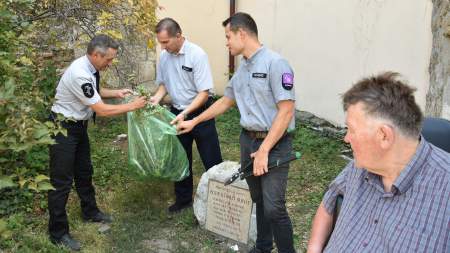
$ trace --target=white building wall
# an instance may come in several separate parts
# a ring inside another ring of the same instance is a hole
[[[216,93],[222,95],[228,80],[228,51],[225,46],[225,37],[223,29],[221,25],[222,21],[229,17],[229,1],[223,0],[203,0],[197,1],[175,0],[157,0],[162,9],[157,11],[157,16],[160,20],[165,17],[170,17],[175,19],[180,25],[184,35],[187,39],[203,48],[209,56],[209,61],[213,74],[214,85]],[[158,56],[159,59],[159,51]]]
[[[238,11],[243,11],[252,15],[258,24],[260,42],[278,52],[288,59],[294,69],[297,101],[296,109],[308,111],[339,125],[344,124],[344,114],[341,107],[340,95],[359,79],[365,76],[388,70],[400,72],[411,85],[417,87],[416,98],[421,107],[425,107],[425,98],[429,82],[428,69],[432,43],[431,24],[432,4],[430,0],[273,0],[236,0]],[[160,0],[160,5],[165,7],[160,16],[172,16],[179,21],[190,39],[204,48],[208,53],[214,74],[216,89],[220,95],[226,85],[227,53],[221,22],[229,15],[229,1],[186,1]]]

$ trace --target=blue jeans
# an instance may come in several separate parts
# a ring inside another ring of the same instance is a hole
[[[256,247],[264,252],[272,250],[273,238],[279,253],[290,253],[295,252],[293,244],[293,233],[292,224],[286,209],[285,202],[285,196],[288,176],[289,164],[285,164],[268,171],[270,172],[258,177],[252,176],[247,178],[247,181],[252,199],[256,204],[257,238],[256,243]],[[241,158],[241,164],[246,165],[251,161],[250,154],[257,151],[263,140],[261,139],[253,139],[244,132],[240,134]],[[272,149],[269,154],[269,163],[274,160],[288,156],[292,151],[292,140],[290,135],[284,135]]]

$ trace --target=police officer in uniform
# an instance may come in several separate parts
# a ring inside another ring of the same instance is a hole
[[[168,92],[172,100],[171,112],[178,116],[170,123],[175,124],[180,121],[191,119],[206,110],[213,102],[212,97],[213,81],[207,55],[200,47],[184,38],[179,24],[174,20],[170,18],[165,18],[160,20],[156,27],[157,39],[162,49],[157,70],[156,84],[159,86],[155,94],[150,101],[154,104],[158,104]],[[187,178],[179,182],[175,182],[175,191],[176,199],[175,203],[168,208],[168,213],[174,213],[179,211],[192,205],[193,184],[192,169],[192,145],[195,140],[201,159],[206,170],[217,164],[222,162],[221,154],[218,137],[215,125],[215,120],[212,118],[195,127],[192,132],[178,135],[178,137],[185,150],[188,157],[190,174]]]
[[[245,13],[237,13],[223,22],[229,50],[232,55],[244,55],[238,70],[234,74],[227,87],[224,96],[203,113],[192,120],[179,123],[177,127],[180,133],[188,132],[199,123],[223,113],[236,103],[241,114],[240,123],[242,130],[240,137],[241,164],[248,164],[253,158],[253,170],[254,176],[249,177],[247,181],[252,199],[256,204],[257,232],[256,246],[250,252],[271,252],[274,238],[279,253],[290,253],[295,252],[293,245],[293,234],[292,225],[285,206],[285,195],[287,183],[289,165],[284,165],[268,172],[268,162],[287,156],[292,150],[292,138],[288,132],[294,128],[295,96],[293,85],[293,72],[288,62],[279,55],[261,45],[258,39],[257,26],[251,16]]]
[[[104,70],[109,67],[116,56],[119,44],[106,35],[97,35],[88,43],[87,54],[77,59],[67,68],[59,82],[56,92],[55,101],[51,109],[52,112],[50,118],[55,121],[59,114],[70,120],[65,120],[61,124],[67,131],[67,136],[59,134],[54,137],[56,144],[50,146],[50,180],[55,190],[48,192],[49,224],[50,240],[56,244],[60,244],[72,250],[80,250],[80,244],[69,233],[69,228],[65,206],[72,186],[73,180],[81,203],[82,217],[85,221],[96,222],[111,222],[111,217],[98,209],[95,198],[95,192],[92,182],[93,167],[91,161],[89,140],[87,130],[88,120],[96,114],[100,116],[111,116],[142,108],[146,103],[145,97],[140,97],[127,104],[115,105],[104,104],[101,98],[122,98],[132,91],[127,89],[115,90],[103,88],[99,90],[100,71]]]

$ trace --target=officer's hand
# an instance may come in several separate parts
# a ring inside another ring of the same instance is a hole
[[[136,98],[132,101],[132,103],[134,106],[134,110],[139,109],[143,107],[147,104],[147,100],[145,96],[141,96]]]
[[[123,98],[130,94],[132,94],[132,90],[128,89],[120,89],[122,90],[117,90],[117,92],[116,97],[119,98]]]
[[[182,134],[190,132],[195,127],[195,123],[194,120],[190,120],[186,121],[183,121],[179,122],[176,128],[177,128],[177,130],[178,134]]]
[[[183,122],[185,118],[185,114],[184,113],[180,113],[169,123],[172,125]]]
[[[253,159],[254,157],[253,166],[253,172],[254,176],[260,176],[268,172],[268,154],[270,154],[266,151],[259,149],[259,150],[255,152],[250,155]]]
[[[158,105],[160,101],[155,97],[153,96],[151,96],[149,100],[149,103],[152,105]]]

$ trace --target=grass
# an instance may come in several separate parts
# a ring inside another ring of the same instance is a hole
[[[78,197],[72,190],[67,207],[72,235],[82,242],[83,252],[165,252],[157,249],[166,248],[168,252],[228,252],[230,242],[222,240],[199,228],[194,217],[192,209],[173,216],[166,214],[165,209],[174,200],[172,183],[159,181],[144,181],[135,179],[129,176],[127,161],[126,145],[113,143],[115,136],[127,132],[124,116],[110,119],[99,119],[97,125],[90,126],[90,135],[94,168],[94,181],[96,186],[97,202],[101,209],[112,214],[115,220],[107,234],[100,234],[97,230],[100,225],[83,223],[81,219]],[[298,122],[294,135],[294,150],[302,152],[303,158],[291,164],[287,194],[287,206],[294,225],[294,237],[296,248],[301,252],[305,251],[312,218],[326,188],[329,183],[345,165],[345,161],[339,157],[343,145],[340,141],[324,137]],[[11,240],[0,242],[3,252],[67,252],[51,244],[47,238],[48,213],[40,211],[29,214],[17,213],[8,217],[8,226],[13,234]],[[224,160],[239,161],[239,114],[235,108],[217,119],[217,126]],[[194,183],[196,184],[204,170],[197,152],[193,152]]]

